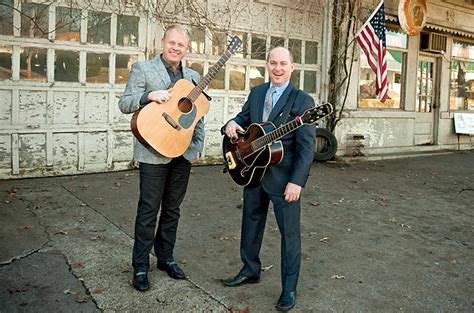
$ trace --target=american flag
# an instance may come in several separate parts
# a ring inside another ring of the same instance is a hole
[[[387,76],[386,44],[385,23],[384,3],[382,0],[381,2],[356,35],[356,39],[362,49],[367,57],[368,63],[376,75],[376,79],[375,83],[376,87],[376,93],[381,102],[385,101],[388,95]]]

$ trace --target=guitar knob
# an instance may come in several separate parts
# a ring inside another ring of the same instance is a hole
[[[227,167],[224,167],[223,169],[223,173],[227,173],[228,171]]]

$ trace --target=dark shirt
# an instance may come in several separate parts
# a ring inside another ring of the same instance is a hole
[[[171,82],[169,88],[173,87],[174,85],[178,80],[183,78],[182,63],[181,61],[179,65],[175,72],[173,72],[172,66],[164,59],[162,54],[161,53],[160,58],[164,65],[169,75]],[[144,93],[140,99],[140,105],[145,105],[151,102],[152,101],[148,99],[148,94],[152,91],[149,91]]]

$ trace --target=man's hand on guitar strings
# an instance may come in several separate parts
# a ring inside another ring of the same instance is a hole
[[[232,120],[228,122],[225,129],[225,134],[230,138],[235,139],[239,138],[238,137],[237,131],[239,133],[245,133],[245,130],[239,125],[234,121]]]
[[[148,94],[148,99],[152,101],[155,101],[159,103],[164,103],[168,101],[170,99],[171,95],[172,88],[167,89],[169,90],[161,90],[153,91]]]

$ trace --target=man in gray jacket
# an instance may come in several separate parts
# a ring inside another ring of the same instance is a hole
[[[148,272],[150,266],[149,255],[153,246],[158,260],[157,268],[166,272],[169,276],[176,279],[185,279],[185,274],[175,261],[173,255],[181,204],[185,195],[190,174],[191,164],[198,161],[203,148],[204,134],[204,125],[202,119],[196,124],[191,143],[183,155],[175,158],[168,158],[160,154],[152,148],[144,145],[134,138],[134,160],[139,162],[140,182],[140,194],[135,225],[134,244],[132,258],[132,264],[134,269],[133,286],[140,291],[145,291],[149,289]],[[161,41],[163,52],[160,56],[148,61],[140,61],[133,64],[125,90],[119,102],[119,108],[124,113],[132,113],[153,101],[150,105],[159,105],[169,100],[172,87],[179,79],[185,79],[197,82],[200,74],[183,66],[182,60],[189,48],[190,38],[188,30],[182,26],[174,25],[167,28]],[[157,216],[161,205],[161,212],[158,220]],[[158,226],[155,234],[157,218]]]

